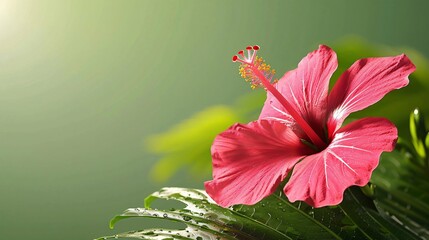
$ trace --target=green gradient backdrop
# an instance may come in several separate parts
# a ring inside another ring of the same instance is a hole
[[[162,187],[148,179],[148,170],[155,158],[144,153],[141,143],[146,135],[158,132],[211,104],[230,103],[240,94],[250,89],[237,76],[237,66],[230,62],[231,55],[246,45],[257,43],[262,46],[263,55],[280,73],[296,66],[301,57],[321,43],[329,44],[347,35],[359,35],[372,42],[398,46],[410,46],[429,56],[428,1],[361,1],[347,4],[341,1],[168,1],[0,1],[0,239],[88,239],[114,233],[106,228],[109,218],[128,207],[141,206],[144,196]],[[164,185],[202,187],[202,183],[183,175]],[[118,224],[116,231],[128,230],[139,223]]]

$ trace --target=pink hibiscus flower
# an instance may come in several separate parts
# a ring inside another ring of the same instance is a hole
[[[217,136],[211,148],[213,163],[213,180],[205,182],[206,191],[218,204],[224,207],[236,204],[254,204],[272,193],[292,170],[290,178],[284,188],[284,192],[291,202],[304,201],[314,207],[320,207],[339,204],[342,200],[345,189],[353,185],[364,186],[369,182],[373,170],[377,167],[380,155],[384,151],[393,151],[397,138],[397,128],[387,119],[370,117],[354,121],[341,128],[345,118],[353,112],[361,110],[377,102],[390,91],[404,87],[409,83],[408,75],[414,71],[415,67],[406,55],[391,57],[360,59],[341,75],[334,87],[328,95],[329,80],[337,67],[336,53],[328,47],[321,45],[318,49],[308,55],[299,63],[298,68],[287,73],[277,82],[271,83],[274,72],[262,59],[256,56],[259,46],[249,47],[232,58],[241,63],[240,73],[253,87],[262,86],[267,90],[267,99],[258,120],[245,124],[235,124]]]

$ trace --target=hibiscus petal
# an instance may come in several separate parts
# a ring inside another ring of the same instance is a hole
[[[236,124],[217,136],[212,146],[213,170],[213,180],[205,182],[206,192],[220,205],[224,207],[236,204],[254,204],[274,192],[277,187],[286,176],[295,163],[311,151],[308,147],[304,145],[296,135],[286,126],[278,121],[270,120],[259,120],[246,125]]]
[[[297,69],[286,73],[275,86],[279,91],[295,108],[318,134],[323,135],[323,126],[326,118],[328,86],[330,78],[337,68],[337,58],[335,52],[327,46],[320,45],[318,49],[310,53],[304,58],[300,62]],[[293,127],[295,121],[292,118],[288,113],[272,94],[268,92],[267,97],[259,119],[270,118],[282,119],[287,124]]]
[[[390,91],[404,87],[409,83],[408,76],[414,71],[415,67],[408,57],[403,54],[395,57],[371,58],[363,59],[356,61],[348,70],[343,73],[329,95],[328,102],[328,107],[330,114],[328,122],[328,129],[330,136],[340,127],[344,120],[350,113],[361,110],[377,102]]]
[[[327,148],[321,152],[309,156],[297,164],[294,169],[291,177],[283,190],[291,202],[299,200],[303,201],[315,207],[321,207],[329,205],[337,205],[342,201],[344,190],[352,185],[364,186],[369,182],[372,172],[378,164],[380,155],[384,151],[392,151],[396,142],[397,136],[397,129],[391,122],[383,118],[365,118],[351,123],[340,129],[335,135],[333,140]]]

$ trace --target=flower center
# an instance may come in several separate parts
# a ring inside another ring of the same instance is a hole
[[[239,51],[238,54],[233,56],[232,61],[241,63],[239,70],[240,74],[245,80],[251,84],[251,88],[254,89],[258,87],[263,87],[272,94],[287,111],[297,123],[306,134],[314,145],[319,149],[324,149],[327,145],[316,133],[306,121],[284,97],[276,88],[274,84],[278,81],[274,80],[272,83],[272,79],[275,73],[275,70],[271,69],[270,65],[267,65],[264,60],[256,55],[257,51],[261,48],[256,45],[254,46],[249,46],[246,48],[247,52],[247,55],[245,55],[243,50]]]

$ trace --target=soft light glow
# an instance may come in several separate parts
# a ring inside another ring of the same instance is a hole
[[[7,31],[11,29],[13,23],[13,19],[15,15],[16,11],[16,3],[13,1],[0,1],[0,37],[6,33]]]

